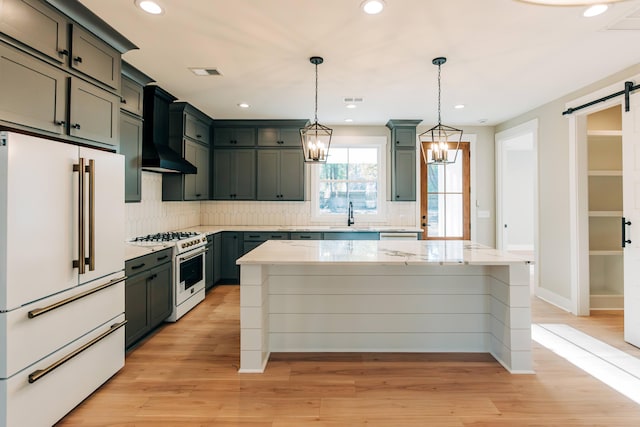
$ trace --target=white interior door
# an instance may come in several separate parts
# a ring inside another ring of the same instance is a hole
[[[625,244],[624,253],[624,340],[640,348],[640,92],[630,95],[630,112],[623,112],[622,122],[623,134],[623,216],[630,224],[624,226],[623,240],[631,241]]]

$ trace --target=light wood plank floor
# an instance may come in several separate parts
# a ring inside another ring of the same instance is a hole
[[[640,406],[534,342],[534,375],[511,375],[489,356],[481,354],[308,354],[273,354],[265,374],[238,374],[239,350],[239,286],[228,285],[214,288],[202,303],[175,324],[168,324],[127,356],[125,367],[100,389],[59,422],[58,426],[328,426],[561,426],[640,426]],[[622,317],[620,312],[599,312],[590,317],[576,318],[538,300],[533,301],[534,322],[569,324],[640,358],[640,351],[622,340]]]

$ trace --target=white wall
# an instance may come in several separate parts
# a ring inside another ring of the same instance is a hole
[[[567,300],[571,299],[570,240],[569,224],[576,219],[569,216],[569,197],[573,190],[569,184],[569,129],[567,117],[561,115],[567,102],[634,75],[640,72],[640,63],[579,90],[571,93],[496,126],[496,132],[503,131],[533,119],[538,118],[538,158],[539,224],[539,277],[540,287],[559,297]]]

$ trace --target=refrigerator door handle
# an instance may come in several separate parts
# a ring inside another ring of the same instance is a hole
[[[89,271],[95,271],[95,160],[90,158],[88,167],[89,179],[89,246],[88,250],[89,254],[88,261],[89,267]]]
[[[78,182],[78,259],[73,261],[73,268],[78,268],[80,274],[85,274],[85,229],[84,225],[85,205],[84,197],[85,189],[85,159],[81,157],[79,159],[79,163],[73,166],[73,171],[79,173]]]

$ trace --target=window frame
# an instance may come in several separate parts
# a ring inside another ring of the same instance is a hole
[[[386,162],[387,137],[383,136],[345,136],[339,137],[333,136],[329,150],[336,148],[376,148],[378,153],[377,202],[378,211],[377,214],[365,214],[361,213],[355,215],[356,226],[359,222],[369,223],[378,222],[386,222],[387,218],[386,205],[386,185],[387,187],[386,171],[387,167]],[[321,213],[319,204],[320,169],[315,165],[308,165],[311,169],[309,174],[311,178],[310,183],[311,221],[316,222],[346,222],[347,213]]]

